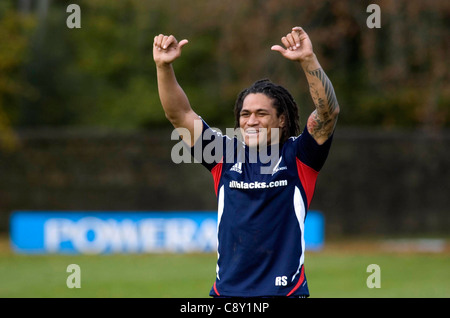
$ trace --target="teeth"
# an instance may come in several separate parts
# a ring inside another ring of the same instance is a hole
[[[246,132],[246,134],[257,134],[259,131],[255,129],[247,129]]]

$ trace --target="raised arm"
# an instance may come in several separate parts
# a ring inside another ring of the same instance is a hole
[[[307,128],[310,133],[318,144],[323,144],[333,133],[337,120],[339,112],[339,107],[332,84],[319,63],[316,56],[313,51],[312,44],[306,32],[300,27],[293,27],[292,32],[280,39],[285,47],[278,45],[274,45],[271,49],[279,52],[287,59],[300,62],[307,79],[309,85],[310,93],[316,108],[309,117],[307,123]]]
[[[194,125],[201,122],[199,117],[192,109],[185,93],[177,81],[172,65],[175,60],[180,57],[183,46],[187,44],[188,40],[177,41],[173,35],[167,36],[161,34],[154,38],[153,55],[157,71],[157,78],[159,97],[167,119],[170,121],[175,128],[184,128],[189,130],[190,134],[190,140],[183,139],[188,144],[192,146],[201,133],[201,127],[194,130]],[[195,131],[198,135],[193,135]],[[185,136],[181,132],[180,136]]]

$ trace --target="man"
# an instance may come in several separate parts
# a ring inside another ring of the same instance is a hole
[[[281,41],[284,47],[275,44],[271,49],[278,52],[288,60],[299,62],[308,82],[315,109],[309,117],[305,128],[300,136],[297,105],[287,90],[267,80],[258,81],[240,93],[235,105],[236,125],[243,135],[243,142],[215,132],[193,111],[183,90],[178,84],[171,64],[180,57],[182,48],[187,44],[187,40],[178,41],[172,36],[159,35],[155,37],[153,53],[157,69],[158,90],[165,114],[174,127],[187,129],[190,133],[184,140],[193,150],[198,143],[204,150],[214,140],[223,142],[223,154],[220,160],[209,161],[198,158],[213,175],[215,189],[218,200],[218,258],[216,270],[216,279],[210,293],[213,297],[308,297],[309,293],[304,270],[304,222],[313,194],[317,176],[327,157],[339,111],[339,107],[332,84],[322,69],[315,55],[308,34],[300,27],[294,27]],[[259,151],[267,145],[276,145],[279,151],[271,151],[268,156],[277,155],[276,165],[268,164],[259,157],[252,161],[250,157],[253,149]],[[280,137],[274,140],[272,133]]]

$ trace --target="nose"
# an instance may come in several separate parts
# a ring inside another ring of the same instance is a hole
[[[247,122],[247,125],[252,126],[258,125],[259,123],[257,116],[253,113],[252,113],[249,118]]]

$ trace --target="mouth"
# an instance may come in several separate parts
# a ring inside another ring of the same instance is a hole
[[[255,136],[259,134],[259,129],[253,128],[249,128],[245,130],[245,134],[248,136],[253,136],[251,135]]]

